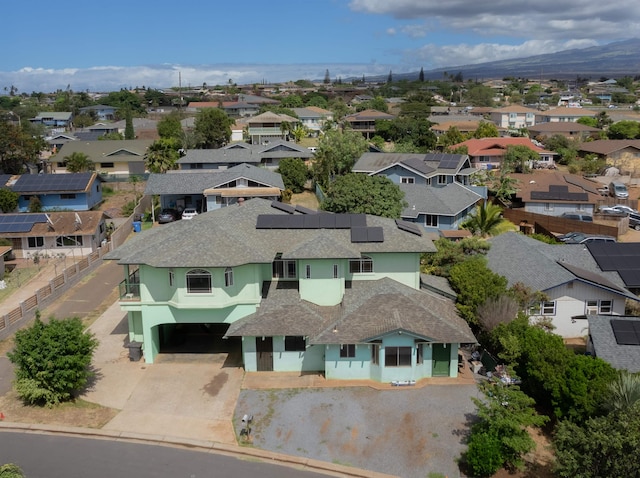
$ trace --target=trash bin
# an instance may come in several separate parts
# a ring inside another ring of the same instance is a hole
[[[142,357],[142,343],[140,342],[133,341],[126,345],[126,346],[129,350],[129,357],[130,361],[139,361]]]
[[[133,221],[132,223],[133,227],[133,231],[137,233],[137,232],[141,232],[142,227],[142,223],[139,221]]]

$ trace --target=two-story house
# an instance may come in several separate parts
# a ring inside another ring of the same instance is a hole
[[[117,108],[109,105],[103,105],[99,104],[80,108],[79,110],[81,114],[93,114],[99,120],[105,120],[112,121],[116,119],[116,114]]]
[[[516,130],[529,127],[534,125],[536,121],[536,116],[537,110],[517,105],[513,105],[505,107],[494,109],[489,114],[491,121],[495,123],[498,127],[512,130]]]
[[[577,122],[580,118],[587,117],[594,117],[596,113],[594,111],[581,108],[567,107],[559,107],[542,112],[536,112],[536,123],[557,122]]]
[[[507,151],[510,146],[525,146],[538,154],[537,166],[544,168],[553,168],[555,165],[554,157],[556,153],[546,150],[532,142],[529,138],[519,137],[508,137],[494,138],[486,137],[488,138],[470,139],[451,147],[454,148],[467,147],[468,153],[472,167],[479,169],[493,169],[500,168],[504,157]]]
[[[193,324],[214,348],[218,337],[225,336],[227,349],[238,341],[246,371],[315,371],[336,379],[369,379],[383,382],[413,380],[435,376],[457,377],[458,347],[476,341],[466,322],[458,316],[452,299],[421,289],[420,253],[436,250],[431,241],[414,225],[391,219],[359,214],[336,214],[306,211],[282,203],[253,199],[237,207],[228,207],[202,214],[189,221],[179,221],[139,234],[106,256],[124,266],[126,278],[121,285],[121,307],[128,312],[129,340],[143,343],[144,360],[151,364],[168,344],[182,341],[181,332]]]
[[[293,108],[294,113],[295,112],[303,126],[309,131],[312,136],[317,137],[323,129],[327,121],[331,121],[333,117],[333,112],[316,107],[306,107],[304,108]]]
[[[353,130],[361,133],[368,139],[374,136],[376,132],[376,121],[383,120],[391,120],[395,119],[395,116],[390,114],[371,109],[367,109],[362,111],[345,116],[344,121],[348,123]]]
[[[267,112],[257,115],[246,120],[248,131],[248,135],[252,144],[262,144],[266,145],[273,141],[287,138],[293,128],[300,122],[298,118],[295,118],[285,114],[279,114],[268,111]]]

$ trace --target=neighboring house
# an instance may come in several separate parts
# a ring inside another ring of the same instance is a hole
[[[93,113],[98,120],[106,120],[111,121],[115,120],[115,115],[117,108],[112,106],[99,104],[101,105],[94,105],[80,108],[79,110],[81,114],[89,114],[89,115]]]
[[[282,139],[286,139],[292,129],[299,123],[299,119],[283,114],[279,114],[271,112],[266,112],[245,120],[248,127],[248,135],[251,143],[266,145],[274,141]]]
[[[140,234],[104,257],[124,265],[126,278],[121,285],[121,307],[128,312],[129,340],[143,343],[144,359],[149,364],[169,345],[185,339],[181,333],[192,325],[215,350],[242,351],[245,371],[321,372],[329,379],[365,379],[383,382],[417,380],[431,376],[457,377],[459,344],[477,342],[467,324],[457,314],[453,300],[421,289],[420,254],[436,251],[431,241],[412,224],[364,214],[299,213],[293,206],[254,198],[239,207],[224,208],[199,215],[191,221],[179,221]],[[188,341],[181,351],[190,352]],[[228,340],[215,342],[222,335]]]
[[[533,319],[549,320],[555,328],[554,332],[563,337],[581,337],[586,335],[588,331],[587,317],[591,315],[621,315],[625,313],[626,300],[640,301],[640,299],[625,288],[624,283],[616,272],[603,272],[585,246],[568,244],[558,245],[545,243],[518,233],[509,232],[497,236],[491,239],[491,247],[487,255],[488,266],[493,272],[505,277],[509,287],[519,283],[527,287],[533,292],[543,292],[546,296],[546,300],[531,307],[529,313]]]
[[[277,169],[282,158],[299,158],[306,161],[314,156],[309,150],[294,143],[278,139],[266,145],[258,144],[250,144],[242,142],[230,144],[218,149],[188,150],[178,163],[181,170],[201,170],[224,169],[243,163],[252,164],[270,169]]]
[[[348,122],[352,130],[362,133],[368,140],[376,134],[375,124],[377,120],[392,120],[396,118],[393,115],[375,110],[371,109],[368,109],[363,111],[348,115],[343,118],[344,121]]]
[[[113,123],[107,123],[99,122],[95,124],[86,128],[86,130],[92,133],[96,134],[100,136],[104,136],[110,134],[115,134],[119,133],[119,127]]]
[[[580,118],[587,117],[594,117],[596,113],[593,111],[580,108],[559,107],[542,112],[540,111],[536,113],[536,123],[557,122],[577,122]]]
[[[534,125],[536,121],[537,110],[525,107],[523,106],[513,105],[502,108],[493,109],[489,114],[491,121],[495,123],[498,127],[513,130],[527,128]]]
[[[236,204],[242,201],[257,197],[272,199],[279,199],[284,188],[280,174],[261,168],[246,164],[240,164],[230,168],[222,170],[192,171],[172,171],[165,174],[150,174],[146,184],[145,195],[159,195],[161,208],[170,208],[180,210],[187,208],[195,208],[199,212],[209,211]]]
[[[65,131],[73,126],[73,112],[41,112],[36,117],[28,119],[31,123],[44,125],[60,132]]]
[[[24,213],[16,214],[0,214],[0,237],[11,240],[15,257],[24,259],[33,258],[36,254],[40,256],[79,257],[90,254],[98,248],[106,237],[105,215],[100,211],[83,211],[75,212]]]
[[[426,187],[415,184],[400,184],[400,188],[405,194],[404,199],[408,204],[401,214],[403,220],[419,224],[431,233],[443,230],[457,230],[460,226],[475,210],[477,204],[483,200],[482,196],[456,182],[452,182],[443,187]]]
[[[587,344],[587,352],[593,356],[597,357],[607,362],[614,368],[618,370],[626,370],[631,373],[640,373],[640,318],[628,316],[601,316],[595,315],[588,317],[589,333]]]
[[[479,119],[469,119],[462,121],[452,121],[440,122],[434,125],[430,128],[434,133],[438,137],[446,133],[452,128],[456,128],[460,133],[465,134],[471,134],[476,131],[479,125],[483,120]]]
[[[244,117],[253,116],[259,112],[260,106],[257,104],[242,102],[235,101],[237,102],[222,102],[222,108],[225,112],[229,116],[233,118],[240,118]]]
[[[99,141],[78,141],[70,142],[62,146],[58,153],[50,158],[55,172],[60,173],[66,172],[66,158],[76,152],[86,154],[94,164],[96,171],[102,174],[124,175],[145,173],[145,162],[144,157],[153,140],[101,140]]]
[[[90,210],[102,202],[102,179],[94,172],[86,173],[52,174],[23,174],[10,182],[10,189],[19,195],[18,208],[19,212],[28,212],[32,197],[38,197],[42,211],[66,210],[71,211],[85,211]]]
[[[547,150],[534,144],[530,139],[521,137],[504,137],[502,138],[490,138],[470,139],[451,147],[453,149],[465,146],[468,148],[468,153],[472,167],[479,169],[491,169],[500,168],[505,154],[509,146],[525,146],[535,152],[539,155],[538,166],[546,168],[551,168],[555,166],[554,157],[556,153]]]
[[[46,137],[45,140],[49,146],[49,149],[54,153],[58,151],[63,145],[69,142],[78,140],[77,136],[74,134],[62,132],[60,133],[55,133],[51,135]]]
[[[531,137],[543,139],[551,137],[555,135],[559,135],[578,141],[582,141],[588,138],[596,139],[600,137],[602,130],[598,128],[593,127],[574,122],[548,122],[544,123],[539,123],[533,126],[527,128]]]
[[[516,187],[517,191],[512,199],[512,208],[524,207],[526,212],[554,216],[560,216],[564,213],[572,213],[579,212],[585,214],[593,214],[602,197],[598,191],[599,184],[581,176],[567,173],[557,172],[535,171],[527,174],[512,173],[509,176],[517,181]]]
[[[628,140],[623,139],[619,140],[600,140],[582,143],[578,147],[578,154],[583,157],[588,154],[595,154],[598,158],[606,161],[608,165],[612,165],[617,168],[635,171],[640,164],[640,139],[630,139]]]
[[[306,107],[304,108],[293,108],[294,113],[295,112],[303,126],[308,129],[312,136],[317,137],[323,129],[323,128],[329,117],[332,117],[333,113],[329,111],[318,108]]]

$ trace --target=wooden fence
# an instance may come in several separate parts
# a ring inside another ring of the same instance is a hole
[[[595,222],[589,222],[581,221],[554,216],[532,213],[519,208],[511,209],[508,208],[503,210],[503,217],[517,225],[527,225],[532,226],[536,232],[542,232],[547,231],[551,233],[560,234],[577,231],[587,234],[608,235],[616,238],[628,231],[628,217],[617,218],[594,216]]]

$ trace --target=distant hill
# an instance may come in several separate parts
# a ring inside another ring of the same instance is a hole
[[[443,79],[443,73],[456,74],[461,71],[464,79],[475,79],[479,80],[508,77],[519,77],[533,79],[541,77],[559,79],[574,79],[578,76],[596,81],[602,77],[615,78],[640,75],[640,39],[631,39],[600,46],[578,49],[574,49],[523,58],[497,61],[471,65],[456,66],[424,71],[425,79]],[[403,79],[414,80],[418,78],[419,72],[402,74],[393,74],[393,80]],[[369,80],[386,81],[387,75],[374,78]]]

